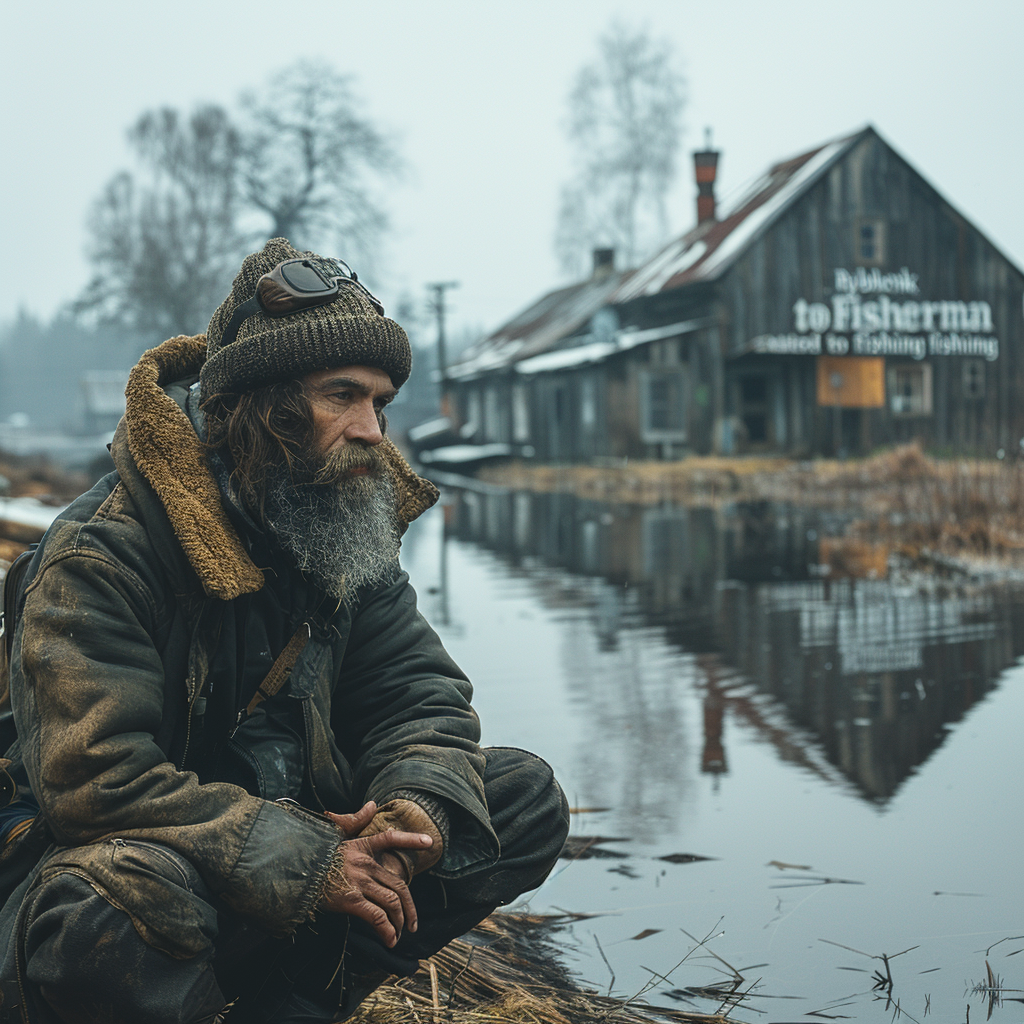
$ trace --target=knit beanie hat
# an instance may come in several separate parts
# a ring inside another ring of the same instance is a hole
[[[284,260],[308,258],[319,259],[314,253],[297,251],[285,238],[270,239],[261,252],[246,257],[229,295],[213,315],[207,334],[207,358],[200,371],[200,391],[202,401],[216,394],[243,392],[319,370],[346,365],[364,365],[383,369],[398,388],[408,379],[411,367],[411,349],[403,327],[379,312],[359,285],[343,282],[337,297],[328,304],[308,308],[276,318],[261,311],[245,319],[238,328],[236,339],[225,346],[221,340],[235,310],[255,295],[258,279]]]

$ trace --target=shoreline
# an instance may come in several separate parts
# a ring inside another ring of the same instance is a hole
[[[1024,461],[932,458],[912,443],[861,459],[808,461],[768,457],[693,456],[677,461],[625,461],[595,465],[555,465],[509,462],[482,467],[474,479],[483,486],[549,493],[568,493],[583,499],[633,505],[673,504],[717,508],[761,501],[844,512],[853,516],[841,536],[823,538],[823,559],[840,575],[883,577],[893,565],[993,582],[1024,581]],[[44,531],[34,519],[12,514],[15,506],[34,504],[53,515],[76,494],[83,481],[48,468],[33,471],[12,461],[0,465],[9,485],[0,512],[0,570]]]
[[[840,510],[854,515],[841,537],[829,538],[832,555],[848,563],[849,575],[884,575],[887,562],[996,582],[1024,578],[1024,463],[993,460],[931,458],[913,443],[862,459],[801,461],[776,458],[692,457],[674,462],[624,462],[620,464],[557,466],[514,462],[484,467],[476,477],[485,483],[520,490],[573,494],[580,498],[617,503],[649,505],[663,503],[715,508],[747,502],[772,501],[801,507]]]

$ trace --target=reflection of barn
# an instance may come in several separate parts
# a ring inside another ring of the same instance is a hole
[[[870,127],[776,165],[719,219],[713,192],[717,152],[695,153],[700,191],[697,226],[637,269],[615,270],[611,251],[597,250],[591,279],[548,294],[470,349],[448,371],[445,401],[465,441],[509,444],[543,461],[583,461],[602,457],[671,458],[690,453],[769,451],[822,454],[858,451],[915,438],[937,447],[985,451],[1014,448],[1024,435],[1024,275]]]
[[[763,504],[725,509],[614,505],[557,493],[505,492],[495,489],[457,493],[450,520],[454,536],[493,549],[536,581],[550,607],[585,606],[601,647],[614,650],[630,630],[653,626],[671,643],[688,652],[700,652],[707,667],[706,730],[721,714],[737,716],[775,746],[782,757],[831,778],[840,771],[866,799],[884,803],[942,743],[949,728],[998,683],[999,675],[1024,653],[1021,595],[970,590],[960,593],[941,583],[911,587],[873,578],[834,579],[819,562],[824,550],[813,511]],[[727,760],[720,725],[705,737],[710,771],[724,771]],[[570,572],[563,576],[542,567],[556,565]]]

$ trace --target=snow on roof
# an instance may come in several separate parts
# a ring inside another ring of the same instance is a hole
[[[752,197],[742,219],[708,255],[700,269],[700,277],[710,277],[723,268],[761,231],[777,218],[796,196],[823,174],[849,145],[849,138],[825,146],[814,153],[774,192],[775,181],[765,181],[760,193]]]
[[[637,294],[648,294],[661,290],[665,283],[673,277],[687,270],[704,257],[708,250],[706,243],[701,239],[691,244],[689,236],[675,240],[663,249],[659,254],[638,270],[631,283],[631,291]]]
[[[691,320],[644,330],[627,329],[616,332],[612,340],[596,341],[574,347],[552,351],[516,363],[514,369],[521,374],[534,374],[600,362],[613,355],[653,341],[680,336],[698,329],[706,324],[707,320]]]
[[[459,361],[448,368],[447,376],[451,378],[467,378],[552,349],[587,322],[600,309],[607,305],[615,291],[632,272],[626,271],[595,278],[548,293],[493,333],[470,347]]]
[[[550,291],[496,331],[472,345],[447,371],[448,378],[465,379],[512,365],[525,374],[597,362],[622,349],[623,330],[612,338],[593,339],[579,330],[602,308],[717,277],[780,215],[871,129],[865,129],[776,164],[749,187],[720,219],[699,225],[671,242],[640,267]]]
[[[427,439],[435,435],[441,434],[452,429],[451,420],[447,417],[439,417],[409,428],[406,433],[409,440],[414,443]]]
[[[503,457],[510,457],[513,453],[513,449],[510,444],[499,442],[493,442],[484,444],[464,444],[447,446],[427,451],[421,452],[419,456],[420,461],[427,463],[461,464]]]
[[[678,287],[699,280],[709,280],[719,275],[742,253],[750,242],[782,214],[786,208],[814,182],[862,136],[863,132],[858,132],[777,164],[745,190],[735,204],[719,220],[701,225],[670,243],[639,269],[614,295],[613,302],[622,302]]]

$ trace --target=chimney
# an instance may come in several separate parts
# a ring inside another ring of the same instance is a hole
[[[608,277],[614,272],[615,252],[614,248],[595,248],[592,253],[593,257],[593,268],[592,279],[597,280],[601,280]]]
[[[693,152],[696,182],[698,186],[697,209],[697,225],[716,220],[716,202],[714,189],[720,152],[711,149],[711,128],[706,128],[705,133],[705,150]]]

